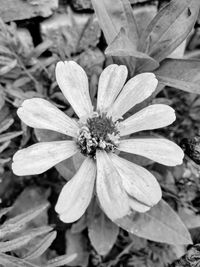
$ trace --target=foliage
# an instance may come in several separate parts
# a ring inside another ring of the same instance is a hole
[[[51,226],[43,226],[35,228],[26,228],[27,223],[28,223],[34,219],[43,212],[48,206],[47,202],[45,204],[38,206],[35,208],[11,218],[7,219],[0,227],[0,258],[2,266],[17,266],[40,267],[31,262],[31,261],[40,257],[49,247],[53,241],[56,237],[56,233]],[[75,254],[70,256],[60,256],[46,262],[44,266],[49,267],[54,267],[59,266],[62,264],[66,264],[75,259]],[[30,247],[27,253],[20,259],[13,255],[17,254],[17,250],[21,249],[28,245],[31,242],[35,240],[38,236],[42,236],[42,239],[38,242]],[[1,218],[12,210],[13,207],[1,209],[0,214]],[[10,253],[10,255],[4,254],[8,252]]]
[[[184,254],[186,245],[196,242],[191,228],[197,228],[197,237],[200,224],[199,217],[200,167],[189,157],[193,151],[186,157],[183,165],[173,168],[164,167],[146,159],[135,156],[126,155],[127,159],[146,167],[156,176],[163,190],[163,200],[147,213],[141,214],[135,212],[113,224],[100,209],[95,196],[84,217],[71,225],[64,225],[54,212],[54,207],[62,186],[73,176],[83,160],[80,154],[60,163],[46,173],[32,177],[17,177],[13,175],[10,168],[12,156],[18,149],[39,141],[63,140],[64,136],[51,131],[33,130],[22,124],[16,114],[16,110],[26,98],[39,97],[49,100],[71,117],[74,117],[74,112],[57,88],[54,71],[56,62],[65,58],[75,60],[86,69],[90,82],[90,94],[95,104],[99,76],[104,67],[113,62],[127,65],[130,77],[143,72],[154,72],[159,81],[156,93],[146,101],[129,111],[129,115],[151,103],[165,103],[171,105],[176,111],[177,121],[168,128],[150,132],[152,136],[164,136],[179,143],[184,137],[195,141],[195,150],[198,144],[200,98],[200,70],[199,36],[196,31],[200,2],[196,0],[171,0],[159,10],[153,20],[149,21],[146,29],[141,32],[141,21],[136,12],[138,7],[130,4],[143,1],[113,0],[92,0],[94,10],[105,38],[100,37],[100,30],[96,19],[92,14],[81,29],[77,24],[76,15],[90,15],[91,10],[75,12],[69,9],[67,14],[70,18],[71,28],[60,28],[54,41],[49,37],[35,44],[21,40],[17,25],[24,26],[23,22],[6,24],[0,20],[0,176],[1,221],[0,230],[0,266],[56,267],[65,265],[76,266],[118,266],[122,264],[129,266],[165,266]],[[171,58],[171,53],[179,47],[187,38],[186,55],[181,54],[176,58]],[[18,200],[23,210],[12,213]],[[47,218],[38,223],[33,223],[42,213]],[[45,190],[31,198],[31,192],[36,192],[38,188]],[[28,192],[27,196],[19,200],[24,191]],[[38,26],[41,21],[36,19],[34,26]],[[36,207],[31,206],[33,202],[38,202]],[[192,57],[194,48],[196,57]],[[145,7],[140,3],[139,8]],[[63,12],[62,5],[59,12]]]

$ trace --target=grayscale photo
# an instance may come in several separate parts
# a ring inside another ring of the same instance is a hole
[[[200,0],[0,0],[0,267],[177,267],[200,267]]]

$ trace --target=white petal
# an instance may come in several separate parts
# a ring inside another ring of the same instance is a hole
[[[166,139],[160,138],[139,138],[137,139],[122,140],[119,145],[118,149],[125,152],[132,153],[138,155],[140,155],[155,161],[164,165],[171,166],[175,166],[181,164],[184,156],[184,154],[182,150],[179,146],[172,142]]]
[[[132,198],[130,198],[129,202],[130,206],[132,209],[133,210],[141,213],[148,212],[146,211],[150,210],[151,207],[141,203],[136,200]]]
[[[48,101],[41,98],[33,98],[31,99],[25,100],[22,104],[22,105],[17,111],[17,113],[20,118],[23,122],[29,126],[34,128],[45,129],[56,131],[76,138],[78,130],[79,129],[77,123],[66,115],[65,113],[61,111],[55,106]]]
[[[97,165],[97,174],[96,189],[98,198],[102,208],[106,214],[111,220],[115,220],[123,217],[128,214],[130,210],[129,205],[129,201],[128,196],[125,191],[122,184],[121,178],[114,166],[112,162],[106,152],[102,151],[97,151],[96,155]]]
[[[74,141],[55,141],[53,142],[44,142],[35,144],[27,148],[17,151],[13,157],[13,161],[12,166],[13,172],[17,175],[30,175],[39,174],[44,172],[54,166],[58,163],[70,157],[76,153],[78,149]]]
[[[105,68],[101,74],[99,80],[98,90],[97,105],[97,110],[104,111],[106,111],[113,103],[117,96],[121,90],[127,78],[128,72],[127,67],[123,65],[119,66],[115,64],[112,64]]]
[[[56,79],[59,86],[62,92],[66,98],[73,108],[75,112],[79,117],[83,117],[91,113],[92,113],[93,109],[89,93],[89,88],[87,75],[86,74],[82,67],[75,62],[73,61],[67,61],[63,62],[61,61],[57,63],[56,68]]]
[[[93,192],[95,179],[96,175],[96,166],[93,160],[87,157],[77,172],[74,176],[63,188],[59,196],[58,201],[55,208],[56,212],[60,214],[60,218],[63,222],[68,223],[73,222],[79,219],[83,215],[89,204],[91,200]]]
[[[158,82],[154,74],[152,73],[142,73],[144,74],[139,74],[134,77],[127,82],[119,95],[112,106],[111,107],[108,112],[108,116],[112,116],[114,120],[116,120],[120,118],[130,109],[137,104],[140,103],[150,96],[153,93],[157,86]]]
[[[161,198],[162,194],[159,183],[158,183],[156,179],[149,171],[144,168],[133,163],[116,155],[113,154],[110,156],[113,163],[121,177],[123,185],[125,189],[129,196],[133,198],[132,204],[133,204],[135,198],[135,205],[138,204],[137,205],[135,209],[136,211],[138,206],[141,210],[142,205],[145,210],[144,211],[148,210],[150,206],[151,207],[158,203],[158,202]]]
[[[129,134],[134,133],[145,130],[150,130],[159,128],[164,127],[172,123],[176,118],[174,109],[167,105],[161,104],[155,104],[147,107],[136,113],[120,123],[118,127],[118,128],[120,132],[120,136],[124,136]]]

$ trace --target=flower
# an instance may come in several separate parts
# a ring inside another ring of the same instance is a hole
[[[161,104],[150,105],[124,120],[122,116],[134,106],[143,101],[151,95],[157,86],[158,81],[153,73],[143,73],[132,78],[125,84],[128,72],[126,66],[113,64],[106,67],[100,76],[99,80],[96,111],[94,111],[89,94],[88,79],[84,70],[74,61],[57,62],[56,71],[57,82],[63,93],[79,118],[78,121],[69,117],[45,99],[36,98],[25,100],[17,112],[21,120],[30,127],[46,129],[56,131],[71,137],[72,140],[39,143],[18,151],[14,156],[12,167],[15,174],[20,175],[30,175],[42,173],[62,161],[80,152],[86,157],[75,175],[63,188],[60,194],[55,208],[61,220],[68,223],[78,220],[85,212],[95,191],[101,207],[109,218],[114,221],[127,215],[133,210],[140,212],[145,212],[158,203],[162,195],[160,187],[155,177],[148,170],[121,157],[115,152],[120,151],[143,156],[164,165],[173,166],[181,164],[184,154],[180,147],[165,138],[127,138],[128,135],[145,130],[150,130],[167,126],[175,120],[175,111],[167,105]]]

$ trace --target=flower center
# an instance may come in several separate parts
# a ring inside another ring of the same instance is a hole
[[[116,123],[113,122],[111,118],[106,117],[105,113],[101,114],[95,113],[93,117],[87,119],[87,120],[86,124],[81,127],[77,141],[77,143],[80,148],[80,150],[83,155],[88,156],[95,157],[97,149],[104,150],[107,152],[114,152],[117,147],[119,143],[119,131],[117,130]]]

